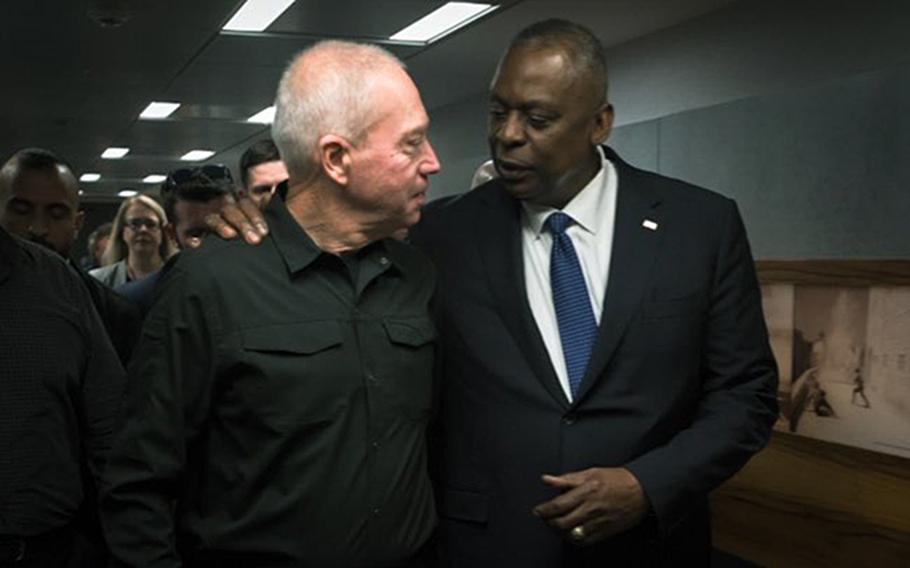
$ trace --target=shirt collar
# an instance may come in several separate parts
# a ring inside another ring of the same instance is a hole
[[[297,222],[286,207],[287,181],[278,186],[276,193],[265,210],[264,215],[269,228],[269,232],[290,273],[293,274],[306,268],[322,254],[328,254],[320,248]],[[405,261],[398,247],[389,246],[385,240],[366,245],[359,256],[360,260],[377,263],[381,271],[393,265],[400,268]]]
[[[270,201],[264,212],[264,216],[269,227],[269,233],[280,255],[283,259],[290,273],[295,273],[304,269],[320,256],[323,252],[297,222],[286,207],[284,195],[279,186],[278,194]]]
[[[578,192],[562,210],[574,220],[576,224],[589,233],[596,234],[598,229],[598,224],[597,220],[601,210],[600,204],[606,196],[606,190],[611,176],[616,175],[601,146],[596,147],[601,160],[601,166],[598,172],[582,190]],[[522,205],[528,222],[535,235],[539,237],[544,228],[544,224],[549,215],[559,210],[553,207],[538,205],[523,201]]]

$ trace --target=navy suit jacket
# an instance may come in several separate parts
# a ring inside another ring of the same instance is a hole
[[[445,563],[454,566],[571,566],[706,563],[710,548],[706,494],[734,473],[766,443],[777,414],[777,370],[769,347],[751,251],[734,201],[683,182],[633,168],[607,148],[618,175],[617,211],[610,271],[597,342],[577,399],[570,403],[562,391],[529,306],[525,289],[520,228],[520,205],[496,180],[429,210],[412,233],[412,241],[429,252],[439,271],[436,311],[440,337],[442,392],[435,469],[441,522],[439,536]],[[557,495],[539,479],[543,473],[558,474],[597,466],[627,467],[641,483],[654,511],[648,522],[601,544],[579,550],[531,513],[532,507]],[[643,225],[646,220],[658,225],[654,231]]]

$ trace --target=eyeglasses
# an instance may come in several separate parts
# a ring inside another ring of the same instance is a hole
[[[178,185],[199,179],[212,182],[225,181],[233,182],[230,171],[224,164],[211,164],[208,165],[176,169],[170,172],[167,177],[162,186],[162,192],[169,192],[175,190]]]
[[[125,220],[124,225],[135,231],[145,228],[151,231],[157,230],[160,226],[159,222],[153,219],[145,218],[136,218],[134,219]]]

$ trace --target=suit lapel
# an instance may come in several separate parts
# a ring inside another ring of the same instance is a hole
[[[651,272],[661,238],[665,231],[659,230],[662,223],[659,207],[661,199],[641,178],[635,170],[620,160],[616,154],[607,148],[607,155],[616,168],[618,179],[616,212],[609,278],[602,311],[598,335],[579,393],[574,403],[580,402],[600,376],[613,355],[632,318],[638,310],[648,286]],[[643,225],[647,220],[657,224],[654,230]]]
[[[561,387],[528,303],[524,275],[519,204],[497,185],[496,190],[487,192],[487,203],[483,210],[482,231],[474,231],[478,238],[478,247],[499,313],[532,369],[536,378],[549,393],[562,407],[567,408],[569,403]]]

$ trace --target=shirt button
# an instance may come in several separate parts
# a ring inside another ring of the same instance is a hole
[[[372,385],[377,385],[378,381],[375,375],[371,373],[367,373],[366,378],[368,382]]]
[[[570,414],[571,415],[567,415],[562,418],[562,423],[565,425],[569,426],[573,425],[576,421],[576,417],[575,416]]]
[[[381,443],[378,441],[373,441],[372,443],[372,447],[377,450],[381,447]]]
[[[373,516],[379,516],[381,512],[380,508],[373,508],[371,512]]]
[[[379,261],[381,265],[385,265],[389,264],[389,260],[387,257],[383,256],[379,258]]]

